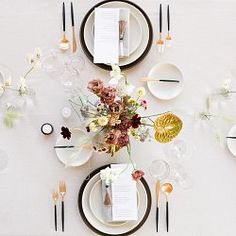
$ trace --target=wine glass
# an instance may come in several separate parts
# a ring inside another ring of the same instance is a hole
[[[173,180],[182,188],[184,189],[188,189],[193,185],[193,181],[191,176],[190,175],[181,164],[176,163],[171,165],[171,173],[170,175]]]
[[[194,148],[194,145],[189,142],[186,141],[181,139],[176,139],[178,140],[175,140],[167,146],[165,150],[167,158],[172,162],[176,162],[183,161],[188,159],[192,156]]]

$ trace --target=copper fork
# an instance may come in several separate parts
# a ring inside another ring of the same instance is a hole
[[[61,198],[61,212],[62,228],[62,232],[64,232],[64,198],[66,194],[66,185],[64,181],[60,181],[59,186],[59,191]]]
[[[54,219],[55,227],[55,231],[57,231],[57,203],[59,196],[58,192],[54,190],[52,193],[52,196],[54,204]]]
[[[157,43],[158,49],[158,51],[161,53],[165,52],[164,51],[164,41],[162,37],[162,4],[160,4],[159,11],[159,40],[158,38],[156,45]]]

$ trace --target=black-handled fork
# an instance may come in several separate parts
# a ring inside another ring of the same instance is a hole
[[[64,227],[65,229],[64,225],[65,217],[64,202],[64,198],[66,194],[66,185],[64,181],[61,181],[59,184],[59,191],[61,198],[61,212],[62,228],[62,232],[64,232]]]

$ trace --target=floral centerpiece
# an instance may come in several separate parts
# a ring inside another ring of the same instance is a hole
[[[155,132],[154,139],[162,144],[170,141],[178,135],[182,128],[182,120],[170,112],[165,112],[165,113],[142,116],[140,112],[140,109],[147,110],[148,102],[144,99],[145,93],[145,89],[142,87],[136,89],[134,94],[134,86],[129,83],[125,75],[120,70],[119,66],[112,66],[111,79],[107,86],[101,79],[96,79],[89,82],[87,88],[95,97],[95,101],[84,99],[82,95],[77,94],[78,98],[77,100],[74,96],[70,101],[73,107],[85,120],[85,126],[88,133],[92,133],[93,145],[92,147],[94,151],[107,153],[113,156],[117,152],[123,148],[127,148],[130,157],[131,154],[131,137],[139,141],[144,142],[147,138],[151,137],[150,130],[152,128]],[[67,129],[67,135],[65,135],[65,126],[62,129],[62,134],[66,137],[70,137],[71,133]]]
[[[112,66],[112,70],[110,73],[111,78],[109,83],[107,86],[101,79],[96,79],[89,82],[87,88],[91,95],[87,97],[80,91],[76,91],[70,100],[72,106],[78,115],[83,119],[86,130],[91,137],[92,141],[92,147],[96,152],[107,153],[111,156],[113,156],[121,149],[126,148],[128,153],[129,159],[134,169],[132,176],[134,180],[139,180],[145,173],[141,170],[137,170],[131,158],[131,137],[141,142],[142,142],[151,137],[151,130],[153,130],[155,140],[161,143],[168,143],[178,135],[182,128],[182,120],[171,112],[166,112],[159,114],[146,115],[144,116],[140,113],[147,110],[148,104],[144,97],[146,93],[144,87],[136,88],[128,82],[126,76],[123,74],[118,66]],[[66,127],[62,127],[61,133],[64,138],[70,139],[72,134],[70,130]]]

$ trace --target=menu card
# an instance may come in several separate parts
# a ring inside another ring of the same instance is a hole
[[[119,168],[122,172],[119,177],[116,181],[112,183],[111,187],[112,191],[112,221],[136,221],[138,212],[137,205],[137,190],[136,181],[133,180],[131,175],[133,170],[133,168],[131,164],[112,164],[111,167],[112,169]]]
[[[95,63],[118,64],[119,60],[119,9],[115,8],[96,8],[95,11],[95,18],[94,25],[95,23],[94,36],[94,63]]]

